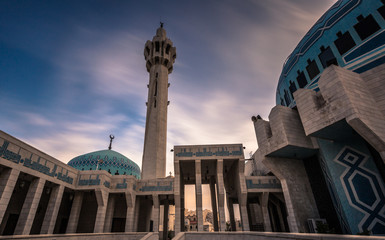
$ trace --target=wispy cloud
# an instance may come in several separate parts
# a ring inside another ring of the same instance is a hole
[[[31,112],[15,112],[16,115],[23,116],[23,129],[34,128],[34,131],[23,137],[23,140],[32,145],[63,162],[67,162],[76,156],[90,152],[107,149],[109,142],[109,134],[114,134],[116,137],[113,144],[113,149],[128,157],[141,167],[142,147],[142,141],[144,133],[144,127],[124,116],[120,114],[110,115],[104,118],[100,118],[86,117],[68,112],[68,118],[64,119],[58,118],[54,115],[43,117]],[[14,129],[9,129],[16,132],[16,136],[24,133]]]
[[[257,113],[266,119],[275,102],[275,90],[284,60],[311,26],[334,1],[279,0],[265,1],[250,0],[239,2],[226,0],[219,3],[212,1],[201,1],[190,3],[180,1],[164,9],[167,30],[177,48],[177,57],[173,72],[170,77],[169,99],[171,103],[168,109],[167,172],[173,171],[173,154],[169,151],[174,145],[189,144],[242,143],[246,146],[245,157],[257,148],[253,126],[250,117]],[[6,103],[4,108],[5,114],[0,117],[2,128],[64,162],[80,154],[108,148],[108,134],[115,134],[113,149],[125,155],[141,165],[144,133],[148,77],[143,56],[144,43],[154,35],[156,29],[128,29],[126,24],[143,26],[143,20],[156,19],[146,6],[139,4],[128,8],[126,15],[118,16],[120,23],[106,20],[100,27],[98,15],[87,11],[87,22],[81,14],[73,21],[68,21],[65,34],[59,31],[60,27],[47,23],[41,31],[52,29],[52,33],[44,34],[45,38],[40,39],[24,20],[18,23],[15,36],[23,36],[26,31],[31,39],[15,41],[7,37],[5,42],[29,55],[41,59],[54,69],[49,76],[34,76],[37,82],[31,85],[33,93],[47,82],[39,82],[39,78],[49,79],[56,93],[48,95],[44,105],[33,105],[25,99],[2,98]],[[109,10],[117,11],[106,8],[106,17]],[[32,26],[40,26],[38,21]],[[16,87],[24,85],[21,81]],[[61,17],[70,17],[62,13]]]
[[[124,101],[132,107],[136,107],[132,103],[144,98],[146,91],[147,73],[145,69],[144,59],[142,49],[144,44],[143,40],[134,35],[127,32],[116,31],[112,31],[107,34],[103,31],[92,29],[86,29],[83,27],[78,27],[76,38],[65,45],[55,61],[59,68],[56,78],[60,80],[64,87],[65,95],[62,101],[67,101],[76,100],[82,96],[88,98],[92,102],[98,103],[110,99],[116,99],[120,101]]]

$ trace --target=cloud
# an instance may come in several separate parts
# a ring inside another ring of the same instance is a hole
[[[114,134],[115,138],[113,144],[113,149],[121,153],[141,166],[142,148],[142,141],[144,133],[144,127],[127,117],[120,114],[113,114],[103,118],[97,118],[69,113],[66,119],[57,118],[56,115],[42,117],[30,112],[16,112],[16,115],[23,116],[23,126],[25,129],[34,128],[34,132],[30,132],[25,136],[21,138],[25,141],[61,161],[66,163],[73,158],[79,155],[108,148],[109,142],[109,134]]]
[[[249,158],[249,152],[255,151],[257,146],[256,143],[254,129],[251,117],[254,114],[253,109],[254,104],[258,103],[262,106],[267,106],[258,110],[268,112],[269,106],[264,104],[264,100],[245,102],[236,96],[223,91],[215,91],[203,98],[198,99],[191,95],[192,102],[189,97],[182,94],[170,94],[173,100],[169,107],[168,128],[168,149],[172,149],[174,145],[190,145],[243,143],[246,147],[245,154],[245,158]],[[168,152],[167,172],[173,170],[173,154]]]
[[[334,1],[277,0],[271,1],[224,1],[219,4],[213,1],[202,1],[198,4],[177,2],[173,6],[164,9],[167,16],[166,28],[177,49],[177,57],[173,72],[169,77],[169,99],[171,103],[168,109],[167,172],[173,171],[173,154],[169,151],[174,145],[189,144],[242,143],[246,146],[245,157],[257,148],[254,130],[250,117],[259,113],[265,120],[275,103],[275,90],[283,62],[311,26]],[[35,45],[42,44],[37,48],[27,47],[28,53],[37,55],[52,64],[57,71],[51,76],[53,85],[59,89],[58,94],[46,100],[51,109],[8,98],[6,116],[0,117],[4,128],[64,162],[80,154],[107,148],[109,143],[108,134],[117,136],[112,147],[141,165],[144,133],[148,76],[143,55],[144,42],[153,36],[154,29],[146,31],[129,29],[124,25],[110,27],[116,22],[106,22],[104,27],[88,24],[79,17],[63,34],[56,30],[54,39],[60,39],[60,45],[50,41],[46,48],[40,39],[31,40]],[[152,14],[130,15],[132,25]],[[146,12],[135,6],[138,13]],[[90,14],[88,18],[97,17]]]
[[[114,99],[122,101],[126,99],[126,103],[132,107],[136,107],[136,103],[146,95],[146,91],[147,73],[145,69],[145,63],[142,51],[144,43],[142,39],[130,33],[122,31],[111,31],[107,33],[99,30],[81,27],[77,27],[74,39],[66,44],[59,55],[54,60],[59,68],[56,79],[60,79],[64,93],[62,100],[66,104],[74,104],[80,97],[88,97],[89,101],[97,103]]]
[[[54,123],[42,115],[37,113],[29,112],[19,112],[19,116],[21,120],[22,118],[24,122],[27,124],[46,127],[53,126]]]

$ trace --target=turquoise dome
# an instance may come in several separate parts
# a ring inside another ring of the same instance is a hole
[[[109,172],[113,175],[132,175],[139,179],[140,179],[140,169],[138,165],[128,158],[121,154],[115,151],[111,150],[100,150],[102,151],[97,151],[78,156],[69,161],[68,165],[76,169],[81,170],[96,170],[97,165],[99,170],[105,170]]]

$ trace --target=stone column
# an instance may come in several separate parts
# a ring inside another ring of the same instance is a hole
[[[219,231],[218,226],[218,214],[216,200],[215,183],[215,178],[213,175],[210,179],[210,187],[211,203],[213,212],[214,230],[215,231]]]
[[[164,206],[163,223],[163,239],[165,240],[167,239],[168,231],[168,222],[169,218],[168,220],[169,212],[169,205],[168,198],[165,202]]]
[[[227,197],[227,202],[230,218],[231,231],[236,231],[236,226],[234,214],[233,201],[232,199],[228,198]]]
[[[53,186],[52,190],[48,204],[44,219],[42,225],[40,234],[53,234],[57,217],[62,200],[64,191],[64,185]]]
[[[184,190],[184,185],[182,185],[183,190],[181,194],[180,203],[181,209],[180,207],[180,211],[181,219],[180,217],[181,231],[184,232],[185,230],[185,207]]]
[[[219,219],[219,223],[220,231],[224,231],[226,230],[226,226],[225,211],[224,204],[225,194],[224,189],[223,170],[223,159],[218,159],[217,162],[217,193],[218,203]]]
[[[105,220],[107,207],[108,202],[109,194],[107,191],[101,189],[95,190],[95,194],[97,201],[97,206],[98,204],[96,218],[94,228],[94,233],[102,233],[104,229]]]
[[[181,202],[180,196],[176,195],[175,198],[175,229],[175,235],[182,231],[181,226],[181,207],[180,200]]]
[[[269,192],[264,192],[260,197],[261,206],[263,217],[264,227],[264,231],[266,232],[270,232],[272,231],[270,219],[268,208],[268,206]]]
[[[175,235],[184,230],[181,229],[181,216],[182,218],[181,211],[181,195],[183,182],[182,177],[180,171],[180,165],[179,161],[175,160],[174,163],[174,172],[175,176],[174,181],[174,191],[175,211]]]
[[[283,158],[264,157],[263,163],[272,170],[272,171],[279,179],[281,183],[288,216],[287,219],[290,232],[308,232],[308,227],[305,221],[309,218],[319,218],[317,206],[311,188],[304,165],[303,164],[302,160]]]
[[[238,197],[240,214],[242,222],[242,230],[245,231],[249,231],[250,227],[248,219],[247,206],[247,193],[246,180],[244,174],[245,159],[239,159],[237,171],[238,179],[239,183],[238,188],[239,186],[238,193]]]
[[[17,235],[29,235],[32,227],[33,221],[35,217],[36,211],[38,207],[44,186],[45,182],[45,180],[41,178],[37,178],[32,181],[28,190],[17,224],[14,234]]]
[[[196,184],[196,207],[197,221],[198,231],[203,231],[203,223],[202,204],[202,193],[201,174],[201,160],[195,160],[195,169],[196,175],[195,173],[196,179],[195,178]]]
[[[247,199],[241,199],[239,206],[240,210],[240,212],[242,223],[242,227],[243,231],[249,231],[250,229],[248,218],[247,209]]]
[[[70,214],[66,231],[66,233],[76,233],[78,225],[79,217],[82,205],[83,197],[83,192],[75,192],[74,198],[73,200]]]
[[[153,199],[153,211],[154,211],[152,215],[153,221],[153,232],[159,232],[159,214],[160,210],[159,197],[157,194],[153,194],[155,195],[152,195]]]
[[[15,169],[4,169],[0,176],[0,224],[2,221],[5,213],[9,203],[11,197],[18,178],[20,171]]]
[[[141,201],[137,201],[140,199],[136,199],[136,196],[135,199],[135,204],[134,217],[133,228],[133,232],[137,232],[138,231],[139,217]]]
[[[126,222],[125,231],[128,232],[135,232],[134,227],[135,208],[136,202],[136,197],[133,193],[129,192],[127,192],[125,193],[127,209],[126,216]]]
[[[115,206],[116,196],[111,194],[111,195],[109,198],[106,211],[106,214],[104,228],[104,232],[111,232],[112,227],[112,223],[114,214]]]

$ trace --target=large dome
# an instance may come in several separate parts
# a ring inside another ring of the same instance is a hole
[[[296,105],[292,94],[299,88],[306,88],[318,91],[318,81],[322,72],[330,65],[334,64],[358,73],[361,73],[373,68],[385,62],[385,5],[379,0],[362,1],[364,0],[339,0],[321,17],[302,39],[294,50],[289,56],[284,64],[277,88],[276,99],[276,104],[292,107]]]
[[[139,179],[140,179],[140,169],[138,165],[128,158],[121,154],[115,151],[111,150],[100,150],[102,151],[97,151],[78,156],[69,161],[68,165],[75,168],[79,170],[96,170],[96,166],[100,170],[105,170],[109,172],[113,175],[132,175]]]

